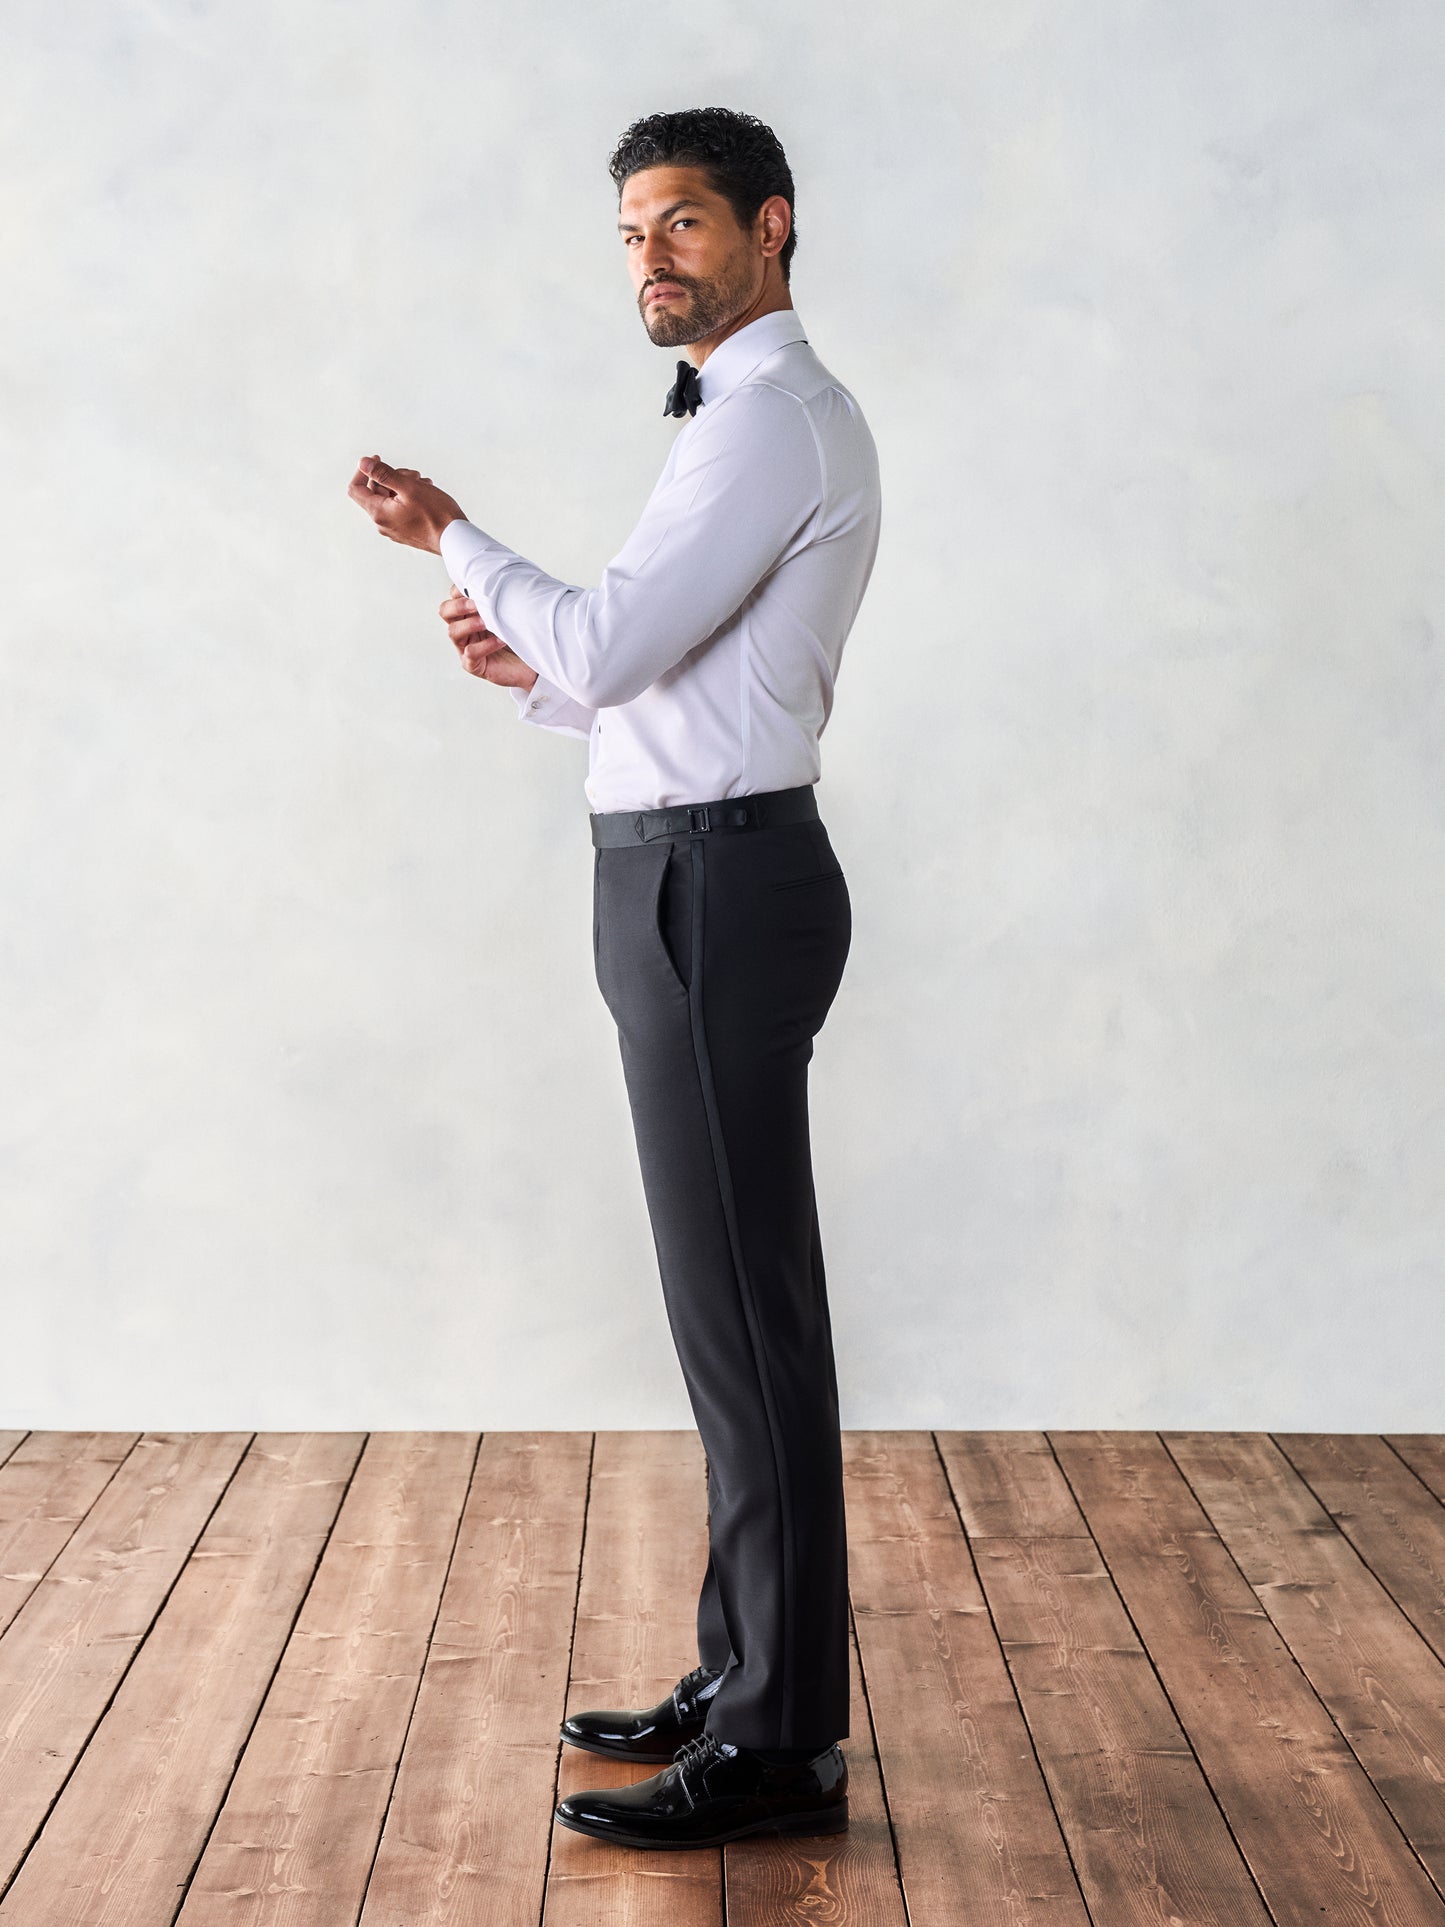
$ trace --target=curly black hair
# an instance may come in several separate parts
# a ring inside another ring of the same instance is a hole
[[[608,163],[620,199],[625,179],[640,168],[663,165],[696,167],[704,171],[711,187],[728,201],[740,226],[749,228],[763,202],[773,195],[783,195],[793,213],[794,183],[783,148],[772,130],[753,115],[722,108],[701,108],[649,115],[634,122],[624,131]],[[795,220],[779,255],[785,284],[790,278],[790,265],[797,241]]]

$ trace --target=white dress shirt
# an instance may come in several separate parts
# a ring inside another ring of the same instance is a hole
[[[766,313],[725,339],[697,370],[701,405],[680,427],[639,522],[595,589],[565,585],[465,519],[452,520],[440,537],[441,560],[486,622],[539,676],[531,691],[513,690],[520,719],[590,741],[586,796],[594,812],[669,806],[809,784],[820,776],[819,739],[829,717],[840,658],[871,573],[878,545],[881,506],[876,446],[855,398],[819,361],[793,308]]]

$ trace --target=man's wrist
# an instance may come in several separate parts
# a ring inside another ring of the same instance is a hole
[[[467,518],[462,515],[448,515],[445,520],[434,522],[432,526],[432,551],[439,556],[442,554],[441,539],[446,530],[455,524],[465,523]]]

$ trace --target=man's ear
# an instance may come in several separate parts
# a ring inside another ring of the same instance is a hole
[[[773,195],[763,202],[758,212],[759,236],[769,257],[779,254],[786,243],[791,227],[790,213],[785,196]]]

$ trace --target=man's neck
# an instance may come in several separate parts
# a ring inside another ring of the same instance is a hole
[[[718,332],[687,345],[686,351],[696,368],[701,368],[707,358],[723,341],[766,314],[789,310],[793,307],[788,289],[784,287],[771,297],[760,297],[758,303],[746,310]]]

